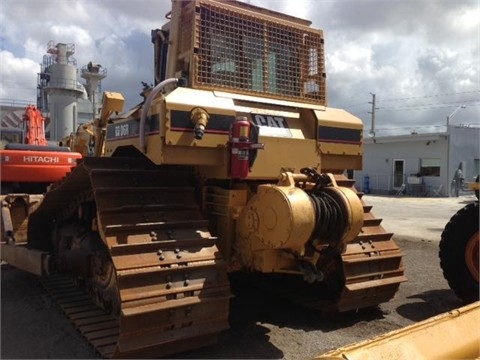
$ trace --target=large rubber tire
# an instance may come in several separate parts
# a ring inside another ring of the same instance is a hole
[[[479,288],[478,275],[474,276],[466,263],[466,252],[469,252],[470,259],[475,255],[472,251],[472,242],[476,241],[477,246],[476,255],[476,266],[478,270],[478,242],[479,220],[479,202],[469,204],[461,209],[453,216],[445,227],[441,237],[439,254],[441,267],[445,278],[447,280],[450,287],[458,297],[468,303],[473,302],[479,299]]]

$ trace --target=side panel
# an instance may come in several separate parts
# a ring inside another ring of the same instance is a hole
[[[228,178],[230,152],[229,147],[229,135],[230,129],[237,116],[245,116],[258,131],[258,142],[264,145],[264,149],[257,150],[256,159],[249,175],[249,179],[277,179],[280,172],[287,170],[297,172],[304,167],[313,167],[323,171],[338,171],[361,168],[363,149],[361,141],[363,125],[359,119],[340,109],[313,110],[303,104],[284,101],[278,104],[265,103],[262,98],[237,99],[233,96],[219,96],[213,92],[179,87],[163,98],[158,98],[147,117],[146,131],[147,137],[147,157],[157,164],[180,164],[197,166],[202,174],[209,178]],[[131,145],[138,148],[139,144],[139,112],[135,112],[127,119],[110,124],[107,128],[107,156],[117,146]],[[195,116],[201,112],[207,120],[202,137],[197,137],[195,131]]]
[[[62,152],[47,152],[41,151],[41,146],[39,151],[19,150],[0,150],[1,164],[0,170],[2,182],[53,182],[62,179],[71,169],[76,164],[76,160],[81,158],[80,153]]]
[[[357,170],[362,168],[363,146],[363,124],[360,119],[343,110],[334,108],[326,108],[325,111],[315,110],[315,115],[318,120],[318,145],[322,158],[322,171],[331,171],[347,169]]]

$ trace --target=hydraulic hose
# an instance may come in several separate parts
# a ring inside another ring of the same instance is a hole
[[[158,94],[161,91],[167,86],[171,84],[177,84],[180,80],[177,78],[170,78],[161,82],[154,87],[146,99],[142,107],[141,112],[139,135],[140,148],[145,154],[146,152],[145,131],[145,127],[147,115],[153,100]]]

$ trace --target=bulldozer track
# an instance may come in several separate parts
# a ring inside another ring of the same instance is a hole
[[[95,201],[98,231],[111,259],[115,280],[113,288],[119,299],[119,315],[114,317],[97,306],[93,298],[75,287],[72,280],[61,276],[49,277],[41,281],[75,326],[103,357],[161,357],[216,343],[219,332],[228,328],[229,303],[231,296],[226,266],[216,246],[216,238],[211,237],[199,208],[194,188],[188,184],[188,173],[184,167],[154,166],[147,160],[127,158],[85,158],[64,181],[54,184],[30,220],[34,234],[29,234],[33,245],[41,243],[52,230],[48,224],[63,221],[76,212],[82,203]],[[288,290],[286,295],[310,307],[325,310],[347,311],[377,305],[392,298],[405,278],[402,262],[402,254],[392,237],[381,225],[382,219],[376,218],[371,211],[372,207],[364,204],[364,223],[360,234],[346,246],[336,267],[340,266],[342,287],[336,290],[328,302],[317,296],[305,297]],[[343,176],[336,176],[337,185],[354,189],[354,182]]]
[[[147,160],[123,158],[85,158],[64,181],[56,184],[46,194],[43,203],[31,218],[36,234],[33,239],[33,244],[41,242],[40,237],[48,233],[49,218],[59,222],[70,217],[83,202],[95,200],[99,234],[108,251],[114,270],[115,285],[113,289],[118,295],[120,315],[114,316],[97,307],[93,299],[75,287],[72,281],[67,278],[55,276],[41,280],[49,292],[54,297],[70,320],[103,357],[161,357],[216,343],[219,332],[228,328],[228,317],[231,294],[225,264],[216,246],[216,238],[211,237],[196,201],[194,188],[188,185],[186,171],[175,167],[154,167]]]
[[[401,282],[406,281],[402,260],[403,255],[393,239],[393,233],[386,232],[381,224],[382,219],[376,217],[372,211],[372,206],[366,205],[362,199],[364,214],[364,221],[362,229],[355,239],[347,244],[346,248],[342,255],[342,261],[345,283],[336,307],[339,311],[354,310],[359,308],[375,306],[392,298],[396,293]],[[355,191],[354,182],[343,175],[335,176],[338,185],[350,188]],[[361,200],[363,193],[356,192]]]
[[[106,358],[112,357],[114,352],[120,330],[118,318],[100,309],[94,302],[92,298],[79,288],[70,277],[61,275],[54,275],[46,277],[39,278],[43,287],[72,323],[90,343],[100,355]]]

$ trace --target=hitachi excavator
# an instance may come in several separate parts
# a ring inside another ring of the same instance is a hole
[[[1,179],[1,188],[2,194],[15,192],[30,193],[41,193],[45,191],[47,185],[64,177],[76,163],[76,159],[81,158],[80,154],[71,152],[69,148],[47,144],[45,136],[45,120],[40,111],[33,105],[27,106],[23,115],[23,128],[2,128],[1,133],[0,163]]]
[[[55,145],[49,145],[45,137],[45,120],[40,111],[33,104],[26,107],[22,118],[23,123],[21,128],[1,128],[0,162],[1,190],[0,200],[2,205],[0,226],[2,243],[7,243],[11,242],[26,243],[27,224],[29,215],[43,199],[43,194],[47,189],[48,185],[65,177],[76,164],[77,159],[81,159],[81,153],[71,152],[69,148]],[[22,253],[18,258],[17,264],[23,264],[29,258]],[[3,253],[2,259],[6,257]],[[26,266],[18,265],[23,268]]]
[[[145,100],[136,108],[101,122],[96,155],[85,157],[63,181],[53,184],[28,219],[27,248],[31,267],[41,275],[56,274],[43,280],[72,322],[101,355],[108,357],[160,357],[216,343],[219,333],[227,328],[231,295],[228,274],[233,272],[262,273],[266,282],[281,279],[284,295],[310,306],[331,311],[353,311],[391,300],[405,278],[401,251],[354,187],[354,182],[344,175],[347,169],[361,169],[363,152],[361,120],[341,109],[327,107],[324,32],[312,27],[309,21],[237,1],[199,0],[174,0],[165,25],[152,31],[154,50],[154,87],[145,92]],[[15,249],[8,262],[16,266]]]

